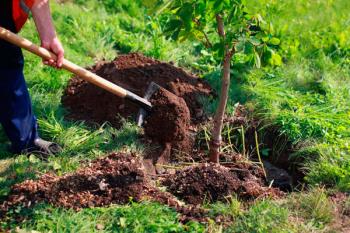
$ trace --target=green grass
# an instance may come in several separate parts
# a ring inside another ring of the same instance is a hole
[[[304,156],[309,161],[306,166],[308,173],[306,180],[312,184],[323,184],[329,186],[335,186],[344,191],[350,190],[350,159],[349,146],[350,132],[349,127],[350,117],[350,88],[348,84],[350,79],[349,58],[349,43],[350,39],[348,17],[349,2],[344,0],[324,1],[306,1],[296,4],[292,1],[253,1],[250,7],[253,11],[262,13],[268,21],[273,22],[274,32],[281,40],[279,51],[283,56],[284,62],[281,66],[256,70],[246,75],[245,80],[241,87],[249,95],[248,100],[254,107],[259,117],[265,120],[266,125],[272,124],[277,126],[281,134],[287,135],[291,142],[299,148],[295,156]]]
[[[288,221],[288,209],[282,208],[276,204],[267,200],[258,203],[250,208],[245,214],[238,217],[236,221],[226,232],[248,232],[255,233],[272,232],[270,233],[279,232],[291,232],[292,228]]]
[[[20,227],[23,232],[31,232],[31,230],[42,232],[55,232],[59,233],[64,232],[85,232],[157,232],[161,233],[166,232],[199,232],[204,230],[204,227],[198,223],[190,222],[185,225],[178,224],[177,213],[173,210],[155,203],[131,203],[130,205],[120,206],[112,206],[108,208],[101,208],[85,209],[79,212],[57,208],[44,204],[38,205],[30,210],[26,209],[17,209],[17,212],[29,218],[23,222]],[[16,226],[16,223],[13,223],[12,227]]]
[[[333,219],[334,204],[330,201],[328,199],[324,189],[317,188],[307,193],[299,194],[295,195],[295,194],[291,195],[287,201],[286,206],[288,206],[292,213],[298,217],[310,222],[313,225],[317,227],[322,227],[330,223]]]
[[[262,119],[265,127],[277,127],[280,134],[284,134],[298,150],[293,156],[306,158],[305,167],[307,172],[306,181],[312,185],[320,184],[346,191],[350,191],[350,147],[349,143],[350,103],[349,74],[350,36],[348,11],[350,3],[346,0],[304,1],[297,4],[291,0],[247,1],[249,11],[261,13],[274,27],[274,35],[281,39],[281,43],[276,49],[283,58],[283,63],[278,66],[267,65],[261,69],[251,69],[242,64],[234,65],[228,112],[234,112],[236,102],[244,103],[255,111],[256,116]],[[248,206],[236,199],[226,203],[217,203],[208,206],[213,217],[219,213],[234,219],[232,225],[225,228],[219,224],[211,223],[207,226],[198,223],[180,224],[173,210],[155,203],[145,203],[89,209],[76,212],[42,204],[30,210],[17,210],[29,217],[20,227],[26,232],[33,230],[44,232],[93,232],[103,226],[101,232],[322,232],[332,220],[329,204],[323,192],[293,194],[287,203],[269,200],[258,201]],[[101,59],[113,59],[117,54],[135,51],[166,61],[170,61],[198,72],[218,90],[220,73],[214,59],[201,51],[201,45],[189,42],[175,42],[167,39],[162,35],[163,19],[152,19],[146,15],[140,1],[131,2],[110,0],[101,2],[92,0],[84,1],[78,0],[60,4],[52,2],[54,21],[66,51],[66,57],[77,64],[88,66]],[[126,150],[141,153],[144,146],[137,139],[141,131],[134,123],[126,121],[121,129],[117,130],[106,124],[102,126],[90,126],[82,122],[69,121],[65,119],[65,111],[61,104],[62,93],[71,74],[43,66],[40,59],[26,52],[25,74],[40,126],[40,134],[47,139],[53,139],[64,146],[64,152],[44,162],[33,156],[22,156],[14,157],[6,150],[8,143],[4,132],[0,130],[0,201],[7,197],[12,185],[27,179],[32,179],[45,172],[54,172],[60,175],[76,170],[85,161],[94,159],[112,151]],[[39,44],[34,25],[31,20],[21,34]],[[18,225],[10,214],[8,221],[0,224],[13,229]],[[204,100],[208,113],[213,113],[217,102]],[[235,144],[239,144],[240,139],[233,137]],[[296,216],[302,220],[294,222]],[[241,145],[234,145],[241,150]]]

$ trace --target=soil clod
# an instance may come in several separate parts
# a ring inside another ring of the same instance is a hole
[[[152,97],[151,102],[153,107],[149,115],[146,119],[144,126],[146,135],[155,140],[162,143],[173,142],[179,142],[184,140],[187,136],[187,131],[190,124],[190,113],[185,101],[171,93],[163,89],[159,89]]]
[[[164,89],[160,89],[157,93],[155,93],[151,101],[152,105],[154,106],[149,115],[146,119],[144,124],[145,134],[152,139],[153,144],[158,142],[161,146],[161,150],[155,154],[152,155],[155,164],[166,164],[175,159],[172,155],[178,154],[179,152],[188,153],[191,151],[193,145],[193,141],[188,132],[190,125],[190,112],[185,102],[182,98],[178,97]]]

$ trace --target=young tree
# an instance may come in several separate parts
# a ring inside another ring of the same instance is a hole
[[[166,12],[168,17],[165,32],[169,34],[173,39],[182,40],[188,39],[195,40],[199,40],[212,55],[219,59],[222,67],[222,82],[219,102],[214,119],[210,149],[210,162],[219,163],[220,146],[222,142],[222,136],[221,138],[224,117],[229,95],[231,68],[231,64],[234,60],[243,61],[260,67],[261,62],[260,59],[262,52],[266,47],[265,41],[266,37],[260,26],[264,22],[260,15],[250,15],[245,11],[244,0],[171,0],[164,4],[161,12]]]

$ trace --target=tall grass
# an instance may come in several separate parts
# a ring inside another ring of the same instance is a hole
[[[260,12],[268,21],[273,23],[274,32],[281,40],[279,51],[283,56],[284,63],[278,67],[267,68],[263,70],[255,70],[246,76],[246,81],[242,87],[249,96],[249,101],[254,105],[259,116],[268,124],[278,125],[281,134],[286,134],[293,144],[302,144],[310,146],[310,149],[300,148],[304,151],[317,151],[318,157],[315,161],[313,154],[298,153],[313,159],[307,164],[307,179],[311,184],[321,183],[332,186],[336,186],[344,190],[350,190],[350,171],[349,167],[350,157],[348,143],[350,139],[350,98],[350,88],[349,84],[350,78],[349,56],[350,52],[350,28],[348,11],[350,3],[344,0],[314,1],[304,1],[296,3],[293,1],[265,0],[263,1],[250,1],[248,5],[251,12]],[[306,140],[313,143],[302,143]]]

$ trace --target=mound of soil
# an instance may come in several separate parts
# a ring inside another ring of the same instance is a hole
[[[199,95],[211,95],[211,89],[209,85],[198,78],[171,64],[159,61],[149,58],[137,53],[133,53],[126,55],[120,55],[113,62],[102,61],[90,68],[91,71],[104,78],[131,91],[140,96],[144,96],[148,86],[152,81],[156,83],[179,97],[184,99],[190,111],[192,123],[200,122],[205,118],[201,105],[198,101]],[[77,77],[73,77],[70,81],[62,99],[62,103],[69,111],[69,117],[76,120],[82,120],[101,124],[108,121],[115,127],[119,127],[121,123],[119,116],[126,118],[135,117],[138,111],[139,107],[128,101],[120,98]]]
[[[231,167],[226,167],[216,164],[205,164],[190,166],[178,171],[174,174],[167,177],[163,182],[170,192],[187,203],[196,204],[203,204],[203,202],[207,202],[224,201],[226,197],[235,194],[240,198],[246,200],[260,198],[268,196],[273,197],[278,197],[284,194],[279,189],[266,187],[264,180],[264,174],[262,169],[251,164],[242,162],[233,164]]]
[[[129,202],[131,198],[137,201],[141,199],[147,180],[142,167],[141,163],[135,156],[121,153],[115,153],[103,158],[96,160],[87,167],[81,169],[74,173],[60,177],[48,174],[43,175],[39,180],[28,180],[22,183],[14,185],[7,201],[2,206],[5,210],[9,207],[21,204],[28,207],[33,204],[44,201],[52,204],[56,206],[60,206],[69,208],[78,209],[85,207],[91,207],[108,205],[113,203],[118,204],[124,204]]]
[[[144,95],[150,83],[153,81],[170,92],[160,91],[152,97],[151,101],[154,107],[145,124],[145,132],[147,140],[150,139],[152,146],[156,145],[156,149],[146,153],[145,157],[151,161],[147,164],[165,163],[176,160],[175,155],[181,153],[187,154],[191,151],[194,141],[191,135],[190,129],[207,118],[203,113],[202,107],[197,98],[203,95],[211,95],[211,89],[209,85],[198,78],[171,64],[162,62],[149,58],[137,53],[131,53],[131,54],[118,56],[114,61],[110,62],[102,61],[89,69],[102,77],[127,89],[140,96]],[[140,107],[126,100],[120,98],[77,77],[72,77],[62,99],[62,103],[69,111],[68,117],[78,120],[82,120],[101,124],[107,121],[116,127],[120,126],[122,122],[121,118],[135,118]]]
[[[106,157],[95,160],[88,166],[79,170],[74,173],[65,175],[61,177],[50,174],[45,174],[37,180],[28,180],[15,185],[11,188],[11,192],[7,200],[0,204],[0,219],[6,216],[8,211],[19,206],[29,208],[38,203],[42,202],[46,202],[58,207],[63,207],[78,210],[82,208],[93,207],[107,206],[111,204],[128,204],[130,200],[137,201],[148,200],[155,201],[173,208],[179,213],[179,221],[186,222],[193,220],[204,222],[208,221],[208,211],[198,207],[189,205],[184,205],[177,200],[172,194],[161,191],[150,183],[150,181],[145,174],[143,167],[139,159],[133,155],[121,153],[113,153]],[[18,221],[24,220],[22,216],[18,216]]]

